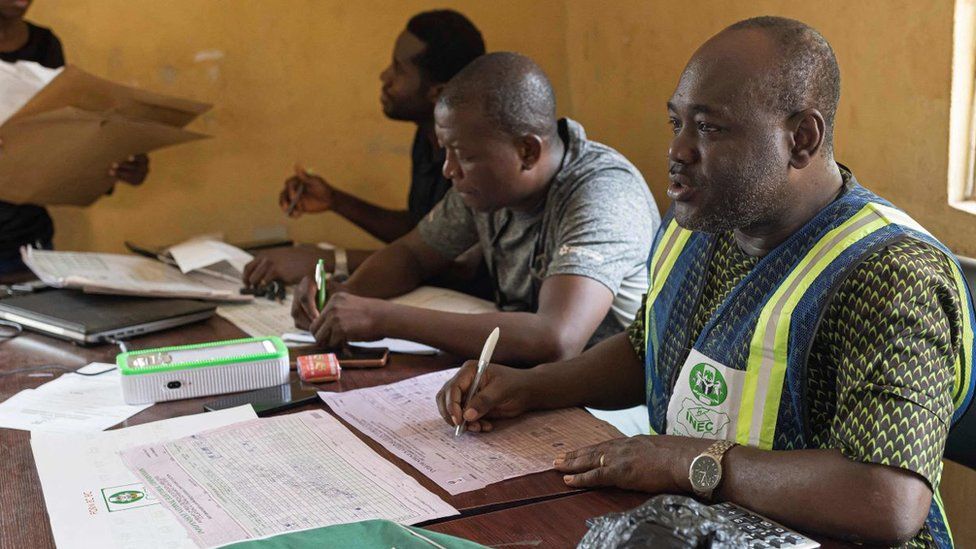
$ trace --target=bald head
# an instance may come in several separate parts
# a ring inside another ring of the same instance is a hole
[[[749,92],[760,102],[788,116],[805,109],[815,108],[822,114],[826,126],[822,150],[828,157],[832,156],[833,127],[840,95],[840,76],[837,61],[831,46],[818,31],[799,21],[782,17],[764,16],[741,21],[730,26],[707,42],[696,54],[696,58],[717,48],[726,47],[729,41],[746,42],[752,46],[733,51],[732,55],[749,57],[759,55],[760,59],[739,59],[740,62],[751,64],[752,74],[737,74],[736,79],[751,75]],[[742,33],[753,35],[751,39]]]
[[[554,92],[548,78],[539,66],[526,56],[508,52],[498,52],[481,56],[468,65],[449,81],[439,96],[438,104],[455,110],[472,107],[480,109],[483,116],[494,128],[507,135],[514,137],[537,135],[545,138],[554,136],[557,130],[556,105]]]

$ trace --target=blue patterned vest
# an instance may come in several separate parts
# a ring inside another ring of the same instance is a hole
[[[804,398],[807,359],[822,315],[833,295],[850,272],[871,253],[906,237],[930,243],[943,251],[955,266],[954,276],[962,304],[962,346],[955,363],[954,423],[968,407],[974,388],[974,309],[963,272],[953,254],[914,220],[853,181],[851,188],[760,261],[721,303],[687,351],[675,349],[662,353],[666,345],[686,345],[698,302],[705,282],[716,236],[680,228],[669,211],[656,235],[648,263],[650,283],[644,312],[646,393],[652,432],[715,439],[726,439],[761,449],[784,450],[808,448],[807,405]],[[937,490],[927,522],[939,545],[952,546]],[[661,357],[678,357],[670,361]]]

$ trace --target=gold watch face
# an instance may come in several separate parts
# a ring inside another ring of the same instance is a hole
[[[719,484],[721,477],[721,468],[719,462],[713,457],[709,455],[700,455],[692,463],[690,474],[690,480],[695,491],[698,492],[708,492],[714,490]]]

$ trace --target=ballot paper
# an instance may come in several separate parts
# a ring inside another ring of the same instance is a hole
[[[56,545],[61,549],[100,547],[105,548],[175,549],[197,547],[180,523],[124,464],[118,452],[130,447],[185,437],[198,432],[256,418],[256,414],[250,404],[230,409],[169,419],[122,429],[93,434],[32,433],[31,445]]]
[[[405,525],[458,514],[456,510],[372,450],[326,411],[317,410],[270,418],[253,420],[171,441],[131,448],[122,452],[123,461],[173,513],[199,545],[207,547],[294,531],[370,519],[388,519]]]
[[[96,376],[85,376],[67,373],[35,389],[27,389],[19,392],[0,404],[0,427],[32,431],[80,432],[97,432],[117,424],[152,405],[127,405],[123,399],[118,371],[115,364],[93,363],[77,370],[84,373],[107,372]]]
[[[320,392],[320,397],[339,416],[427,476],[452,495],[483,488],[494,482],[551,469],[555,454],[623,436],[617,430],[580,409],[572,408],[527,414],[511,420],[495,420],[493,431],[485,433],[468,433],[458,438],[454,438],[454,430],[439,414],[435,401],[436,393],[458,370],[452,369],[411,378],[397,383],[340,393]]]
[[[43,281],[51,287],[80,289],[90,293],[155,297],[174,297],[223,301],[251,301],[254,297],[240,294],[240,284],[197,273],[183,274],[177,268],[143,257],[117,254],[82,252],[65,252],[38,250],[27,247],[22,250],[22,261]]]

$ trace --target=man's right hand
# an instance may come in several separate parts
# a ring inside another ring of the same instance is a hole
[[[466,429],[473,432],[487,432],[492,430],[493,424],[485,418],[506,418],[515,417],[536,407],[540,404],[532,402],[532,383],[535,377],[532,371],[512,368],[496,364],[488,365],[480,381],[480,387],[466,407],[462,411],[462,403],[473,381],[477,368],[477,360],[469,360],[459,370],[437,393],[436,400],[439,411],[446,422],[453,426],[458,425],[462,418],[467,421]]]
[[[333,209],[335,205],[336,193],[335,189],[322,178],[310,173],[300,166],[295,166],[295,175],[286,180],[284,188],[279,197],[279,205],[284,213],[288,213],[293,200],[298,196],[297,202],[290,216],[296,218],[306,213],[314,213],[327,211]],[[304,190],[298,198],[299,190],[304,185]]]
[[[318,259],[323,257],[328,265],[332,265],[331,252],[312,246],[297,246],[295,247],[280,247],[257,251],[253,260],[246,265],[243,272],[242,281],[246,287],[258,287],[269,283],[273,280],[281,280],[287,284],[293,284],[301,280],[303,276],[313,273]]]

